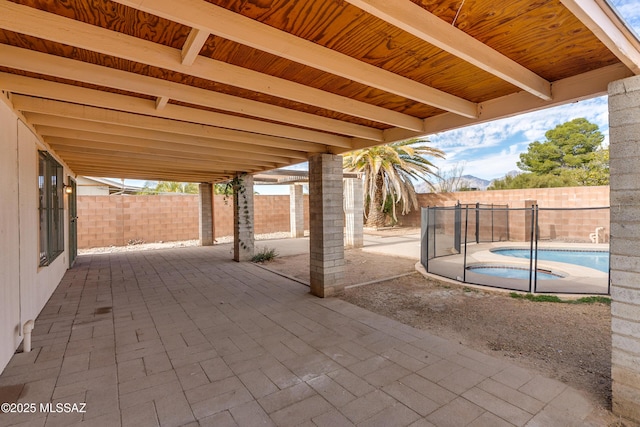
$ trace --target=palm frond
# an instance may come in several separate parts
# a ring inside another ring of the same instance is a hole
[[[363,173],[365,177],[364,181],[365,189],[364,193],[365,203],[369,203],[365,212],[372,213],[374,208],[380,210],[388,197],[392,202],[391,215],[396,222],[396,205],[400,205],[400,213],[405,214],[418,207],[418,203],[413,182],[422,180],[432,186],[428,178],[437,175],[435,165],[426,157],[444,158],[444,152],[424,144],[429,142],[423,139],[410,139],[381,146],[358,150],[345,154],[343,160],[343,168],[348,171]],[[379,204],[372,207],[371,204]]]

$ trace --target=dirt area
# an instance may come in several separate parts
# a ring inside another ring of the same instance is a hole
[[[346,285],[351,285],[360,284],[400,275],[410,273],[415,271],[415,260],[370,253],[365,252],[361,250],[345,250],[346,272]],[[279,271],[285,274],[296,278],[308,283],[310,279],[309,274],[309,253],[286,257],[278,257],[265,265],[267,268]],[[384,275],[380,274],[384,271]]]
[[[126,246],[116,246],[102,247],[84,248],[78,249],[78,254],[82,255],[108,253],[112,253],[151,250],[198,246],[199,246],[201,241],[197,240],[176,241],[164,242],[160,241],[156,242],[147,242],[140,240],[138,241],[132,241]],[[256,240],[280,239],[289,237],[290,233],[279,232],[275,233],[259,234],[254,236]],[[221,244],[233,242],[233,236],[222,236],[215,239],[216,244]]]
[[[567,304],[531,301],[513,298],[508,293],[479,290],[471,287],[426,278],[416,272],[409,275],[373,284],[348,289],[340,296],[343,300],[418,328],[430,331],[437,335],[522,366],[534,369],[584,392],[602,410],[610,409],[611,391],[610,368],[611,343],[610,330],[610,307],[605,304]],[[415,260],[382,256],[358,250],[345,251],[347,263],[347,284],[361,283],[414,271]],[[304,280],[308,280],[308,255],[276,258],[267,267]]]

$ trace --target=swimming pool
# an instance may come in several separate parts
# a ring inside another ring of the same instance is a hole
[[[491,265],[480,265],[476,266],[471,266],[467,267],[467,270],[476,273],[500,277],[510,279],[522,279],[529,280],[530,276],[529,272],[530,272],[529,268],[523,268],[511,266]],[[542,271],[539,269],[536,276],[538,280],[542,280],[559,279],[564,277],[550,272]]]
[[[606,273],[609,271],[609,251],[559,249],[538,249],[538,260],[542,260],[559,262],[577,265],[585,267],[593,268]],[[501,255],[529,259],[531,254],[530,249],[501,248],[491,249],[491,252]]]

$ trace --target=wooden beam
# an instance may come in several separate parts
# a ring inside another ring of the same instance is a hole
[[[71,129],[85,130],[158,139],[173,142],[240,150],[258,154],[279,155],[295,158],[306,159],[308,152],[325,152],[326,148],[320,145],[232,130],[197,124],[121,112],[21,95],[13,95],[14,107],[28,117],[27,123],[64,126]]]
[[[161,110],[165,108],[169,100],[169,98],[165,96],[161,96],[156,99],[156,108],[157,110]]]
[[[77,175],[92,176],[104,176],[113,177],[117,179],[134,179],[150,181],[165,181],[188,182],[208,182],[217,183],[227,181],[233,177],[233,174],[227,175],[220,175],[209,173],[202,173],[198,174],[192,173],[182,172],[174,174],[168,174],[152,170],[147,171],[143,171],[144,175],[136,171],[122,170],[115,168],[106,170],[102,169],[97,170],[92,168],[85,168],[80,165],[74,165],[80,171]],[[107,175],[102,174],[106,171]]]
[[[152,157],[157,155],[173,157],[177,159],[186,159],[209,160],[221,164],[227,163],[237,165],[257,165],[267,167],[272,167],[276,164],[282,165],[290,162],[286,160],[265,158],[263,159],[249,159],[237,156],[221,155],[217,153],[217,150],[208,150],[201,147],[190,147],[186,149],[179,150],[175,145],[168,145],[146,140],[135,141],[135,145],[128,138],[116,137],[112,139],[95,137],[82,138],[82,134],[75,138],[68,136],[63,132],[45,132],[42,137],[49,143],[58,147],[64,146],[68,147],[91,148],[102,149],[122,153],[129,152],[134,153],[148,153]]]
[[[181,52],[182,64],[189,66],[193,64],[199,53],[206,42],[210,34],[207,32],[193,27],[187,38]]]
[[[197,182],[221,182],[231,179],[234,175],[233,173],[225,174],[220,174],[208,172],[186,171],[182,171],[170,173],[151,168],[151,169],[140,168],[139,170],[131,170],[119,168],[115,166],[108,168],[103,167],[99,168],[74,164],[73,170],[78,171],[77,175],[92,176],[106,176],[115,178],[138,179],[142,180],[159,181]]]
[[[401,1],[391,2],[387,0],[346,0],[351,4],[411,34],[500,78],[545,100],[551,100],[551,87],[549,82],[521,65],[429,12],[411,1]]]
[[[277,29],[210,3],[197,0],[182,0],[177,8],[174,0],[115,0],[116,2],[192,27],[204,29],[221,37],[333,74],[410,99],[467,117],[478,117],[477,104],[374,66]]]
[[[351,139],[333,134],[299,128],[187,107],[169,104],[161,111],[155,110],[155,104],[145,99],[74,86],[6,73],[0,72],[0,88],[18,94],[22,94],[113,110],[145,115],[158,118],[172,119],[177,121],[209,125],[222,128],[240,130],[246,133],[254,133],[258,139],[262,135],[266,135],[291,139],[292,143],[286,143],[277,146],[285,149],[293,143],[298,149],[309,151],[322,147],[331,146],[350,147]],[[276,146],[273,140],[270,146]],[[260,143],[266,145],[270,143]]]
[[[382,140],[382,131],[364,126],[318,116],[263,103],[164,80],[47,54],[7,45],[0,44],[0,65],[12,68],[116,89],[158,97],[166,97],[191,104],[212,108],[313,129],[329,130],[336,133],[365,139]]]
[[[67,161],[83,162],[84,164],[100,166],[109,165],[119,165],[130,169],[134,169],[140,166],[156,167],[158,170],[169,171],[181,168],[184,170],[205,170],[220,173],[226,171],[256,171],[261,168],[251,165],[237,165],[217,163],[206,160],[176,159],[169,156],[157,156],[151,157],[145,153],[119,153],[101,149],[84,147],[59,147],[53,146],[54,151]]]
[[[377,122],[419,131],[423,122],[418,118],[359,101],[237,66],[197,55],[201,46],[194,56],[191,65],[177,60],[182,52],[172,48],[134,37],[38,10],[34,8],[0,0],[0,27],[21,33],[60,43],[194,76],[306,104],[312,105]],[[188,38],[202,37],[207,31],[193,29]],[[197,49],[188,39],[184,46],[190,49]]]
[[[36,126],[36,130],[38,134],[45,138],[50,137],[66,138],[70,140],[91,141],[104,144],[115,143],[125,146],[147,148],[156,148],[178,152],[191,153],[200,153],[203,155],[210,155],[214,153],[218,158],[230,161],[253,163],[268,165],[275,163],[287,164],[292,162],[291,157],[285,157],[261,154],[256,156],[256,153],[234,150],[229,147],[225,149],[204,145],[180,144],[158,140],[119,135],[109,134],[71,129],[46,126]]]
[[[176,134],[181,138],[170,140],[180,142],[187,137],[190,144],[233,148],[250,152],[269,154],[284,155],[295,158],[306,158],[308,152],[316,153],[325,152],[327,147],[321,145],[274,137],[204,125],[117,111],[22,95],[13,95],[12,99],[14,107],[28,117],[28,123],[51,125],[62,123],[67,127],[82,130],[99,130],[98,124],[103,124],[113,133],[133,136],[142,135],[138,132],[145,130],[161,132],[156,138],[161,138],[162,133]]]
[[[130,137],[132,142],[138,139],[161,142],[172,145],[180,149],[187,149],[191,147],[197,147],[217,150],[222,155],[235,154],[250,159],[258,159],[271,158],[281,161],[297,159],[301,161],[306,160],[308,156],[305,152],[258,146],[240,143],[200,137],[194,137],[181,134],[149,130],[108,123],[95,122],[63,117],[51,116],[38,113],[23,113],[29,124],[34,125],[40,135],[47,135],[51,132],[75,132],[82,131],[104,135],[104,139],[115,136],[120,137]]]
[[[106,164],[112,164],[115,158],[123,168],[136,169],[140,164],[153,165],[160,170],[170,171],[180,166],[186,170],[192,169],[193,170],[201,169],[220,172],[229,171],[255,171],[263,169],[272,169],[280,167],[279,164],[262,165],[239,163],[230,163],[216,162],[206,159],[201,160],[185,158],[178,158],[167,155],[151,155],[141,152],[116,152],[105,149],[100,149],[93,147],[81,147],[55,144],[52,148],[63,158],[68,161],[74,160],[81,161],[85,164],[98,166]]]
[[[586,26],[594,33],[596,37],[636,75],[640,75],[640,57],[639,42],[631,31],[629,31],[606,2],[595,0],[561,0],[562,4],[566,7]]]

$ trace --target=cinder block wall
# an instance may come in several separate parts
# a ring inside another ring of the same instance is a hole
[[[487,204],[508,204],[512,206],[520,205],[524,200],[537,200],[540,208],[565,208],[588,207],[604,207],[609,206],[609,186],[594,186],[590,187],[576,187],[506,190],[457,192],[447,193],[428,193],[418,194],[418,200],[421,207],[434,206],[452,206],[458,201],[463,204],[483,203]],[[420,226],[420,211],[412,211],[407,215],[398,217],[399,225],[406,226]]]
[[[178,195],[144,196],[126,195],[128,196],[78,196],[78,248],[86,248],[108,246],[122,246],[133,240],[148,242],[190,240],[199,238],[199,208],[198,195]],[[255,195],[254,229],[256,234],[290,231],[289,212],[289,195],[275,196]],[[233,235],[233,198],[216,195],[214,207],[215,237],[219,237]],[[304,198],[305,212],[305,229],[308,229],[308,196]]]
[[[162,196],[78,196],[78,247],[83,248],[107,246],[118,246],[127,245],[130,240],[141,240],[147,242],[170,241],[197,239],[199,234],[198,203],[197,196],[170,195]]]
[[[169,241],[199,239],[198,195],[163,195],[159,196],[78,196],[78,248],[127,245],[130,240],[142,240],[146,242]],[[508,204],[513,207],[521,207],[524,200],[538,200],[539,207],[590,207],[609,206],[609,186],[541,189],[485,191],[481,192],[434,193],[418,194],[420,206],[453,206],[458,200],[462,203],[481,203]],[[255,234],[290,231],[289,195],[274,196],[255,195]],[[606,226],[605,235],[608,236],[608,211],[605,219],[603,211],[595,211],[591,213],[582,213],[581,220],[584,224],[576,222],[569,212],[554,218],[543,217],[554,228],[546,227],[541,229],[541,236],[571,237],[573,233],[584,239],[584,229],[592,230],[599,226]],[[215,238],[233,235],[233,198],[215,195]],[[400,226],[420,226],[420,211],[413,211],[407,215],[398,217]],[[304,197],[305,229],[309,229],[309,199]]]
[[[421,206],[454,206],[458,200],[461,204],[473,204],[477,203],[507,205],[512,208],[524,208],[524,200],[536,200],[540,208],[566,208],[605,207],[609,206],[609,186],[597,186],[595,187],[577,187],[488,191],[418,194],[418,200]],[[603,237],[608,241],[609,231],[609,210],[579,211],[549,211],[539,210],[540,238],[545,239],[552,239],[561,238],[588,241],[588,235],[598,227],[605,227]],[[530,229],[530,215],[525,212],[511,212],[509,219],[509,231],[511,239],[528,240],[525,231]],[[420,211],[412,211],[407,215],[398,217],[399,225],[420,227]],[[475,216],[471,219],[470,231],[474,230],[475,224]]]
[[[290,231],[290,222],[289,195],[274,195],[270,196],[260,195],[254,195],[254,207],[255,205],[254,218],[255,223],[254,227],[256,234],[269,233],[284,231]]]
[[[227,197],[220,195],[214,195],[214,238],[233,235],[233,197]]]
[[[254,195],[254,232],[257,234],[262,234],[278,232],[289,232],[290,228],[289,195]],[[233,234],[233,197],[227,197],[220,195],[216,195],[214,207],[215,237],[229,236]],[[308,196],[304,195],[304,205],[305,229],[308,229]]]

